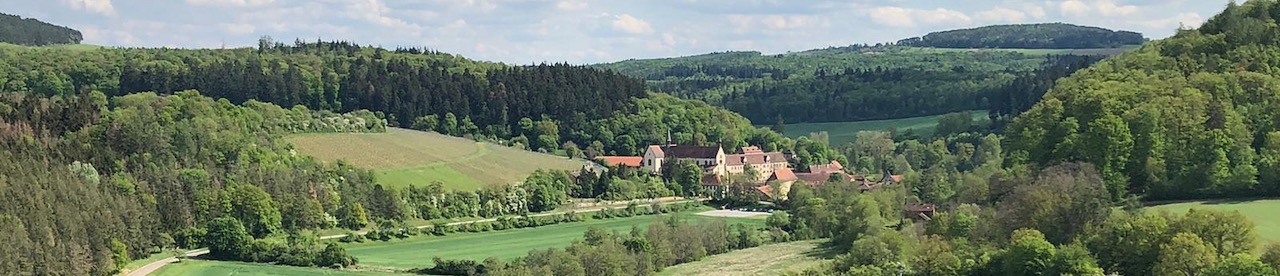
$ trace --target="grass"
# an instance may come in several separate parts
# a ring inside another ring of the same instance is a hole
[[[385,133],[360,133],[306,134],[290,136],[289,141],[294,144],[298,152],[329,161],[343,160],[355,166],[374,170],[378,177],[378,182],[388,186],[401,187],[442,182],[447,189],[474,190],[490,185],[509,184],[523,180],[530,173],[539,169],[572,170],[580,169],[585,161],[538,153],[429,132],[391,128]]]
[[[15,48],[20,49],[36,48],[43,49],[62,49],[74,51],[83,51],[96,50],[104,48],[104,46],[95,45],[89,44],[61,44],[42,46],[37,47],[13,44],[0,42],[0,49],[4,49],[8,48],[11,49]]]
[[[910,129],[922,137],[927,137],[931,135],[933,129],[937,124],[938,119],[943,115],[928,116],[881,120],[846,122],[806,123],[787,124],[784,126],[785,134],[790,137],[798,137],[807,136],[811,133],[823,131],[828,131],[830,145],[836,146],[843,145],[853,142],[856,138],[856,133],[860,131],[881,131],[893,129],[899,132]],[[982,124],[988,120],[986,112],[981,110],[971,111],[975,123]]]
[[[657,275],[781,275],[788,272],[798,272],[827,263],[832,257],[833,252],[823,246],[821,240],[802,241],[764,245],[759,247],[740,250],[718,255],[710,256],[702,260],[678,265],[666,268]]]
[[[257,275],[296,276],[324,275],[339,276],[365,276],[388,275],[405,275],[400,274],[381,272],[349,271],[319,268],[297,267],[277,265],[220,261],[196,260],[186,260],[181,262],[167,265],[152,273],[151,275],[215,276],[234,275]]]
[[[1191,209],[1197,209],[1223,211],[1238,211],[1250,219],[1255,225],[1255,231],[1259,236],[1260,246],[1273,242],[1280,242],[1280,211],[1280,199],[1261,199],[1259,200],[1233,201],[1199,201],[1152,206],[1147,208],[1155,210],[1164,210],[1176,213],[1184,213]]]
[[[488,257],[495,257],[506,260],[526,256],[530,250],[567,246],[575,240],[580,240],[584,232],[591,226],[599,227],[608,231],[628,232],[632,225],[644,226],[663,218],[653,215],[599,220],[589,219],[583,222],[559,224],[539,227],[475,233],[457,233],[440,237],[423,235],[403,240],[395,240],[388,242],[370,242],[346,245],[348,252],[359,259],[362,266],[382,267],[399,269],[420,268],[432,265],[431,259],[436,255],[444,258],[482,260]],[[687,212],[678,214],[689,222],[703,222],[723,219],[730,224],[743,223],[759,226],[764,225],[764,220],[756,218],[717,218],[693,215]]]

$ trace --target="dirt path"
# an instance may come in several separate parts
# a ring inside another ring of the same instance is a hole
[[[142,276],[147,275],[157,270],[165,265],[179,261],[174,257],[169,257],[164,259],[150,263],[128,273],[123,276]],[[186,252],[185,254],[188,258],[203,255],[209,253],[209,250],[205,249],[199,249]]]
[[[537,217],[566,214],[570,212],[585,213],[596,212],[607,209],[618,209],[625,208],[630,202],[611,202],[607,205],[587,207],[579,207],[569,210],[535,214],[529,217]],[[122,276],[145,276],[168,264],[179,261],[174,257],[171,257],[150,263],[128,273]],[[698,201],[702,201],[706,199],[692,199],[692,200],[675,197],[669,197],[667,198],[659,198],[647,203],[657,202],[664,205]],[[450,226],[482,222],[488,222],[497,221],[496,217],[495,218],[455,222],[445,224]],[[199,249],[186,252],[187,257],[194,257],[203,255],[210,252],[206,249]],[[344,234],[339,235],[322,236],[320,239],[337,239],[347,236]],[[430,225],[414,226],[419,229],[430,227]],[[360,231],[355,234],[360,235],[367,233],[367,231]]]

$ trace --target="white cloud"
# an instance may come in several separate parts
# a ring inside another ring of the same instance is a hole
[[[943,8],[938,8],[930,10],[914,9],[890,6],[873,8],[869,11],[869,15],[873,22],[883,25],[894,27],[916,27],[918,22],[927,25],[938,25],[943,24],[955,26],[966,26],[972,23],[972,18],[961,12]]]
[[[584,10],[588,8],[588,3],[583,0],[561,0],[556,3],[556,8],[560,10],[571,11]]]
[[[348,6],[347,11],[354,16],[385,27],[404,28],[416,28],[419,27],[397,18],[389,16],[390,9],[378,0],[354,0]]]
[[[1139,11],[1137,6],[1133,5],[1126,5],[1118,4],[1113,0],[1095,0],[1089,3],[1079,0],[1068,0],[1059,4],[1062,14],[1071,16],[1080,17],[1099,15],[1106,17],[1112,17],[1129,16],[1133,15]]]
[[[74,8],[102,14],[110,16],[115,14],[114,8],[112,4],[111,0],[63,0],[69,5]]]
[[[1113,0],[1097,0],[1094,6],[1101,15],[1111,17],[1132,15],[1138,11],[1138,7],[1133,5],[1117,5]]]
[[[233,23],[229,24],[220,24],[220,26],[226,33],[233,34],[241,35],[246,34],[251,34],[256,31],[256,27],[252,24],[238,23]]]
[[[649,34],[655,32],[648,22],[634,17],[628,14],[624,14],[619,16],[616,16],[612,23],[613,28],[617,30],[632,34]]]
[[[1196,28],[1200,26],[1205,20],[1202,16],[1197,13],[1192,12],[1190,13],[1181,13],[1173,17],[1161,19],[1149,20],[1138,23],[1146,28],[1157,29],[1174,29],[1179,27]]]
[[[1083,2],[1078,0],[1068,0],[1063,2],[1058,5],[1063,15],[1079,16],[1083,16],[1087,15],[1090,10],[1089,6]]]
[[[751,15],[733,14],[726,17],[731,23],[735,25],[737,32],[751,32],[758,31],[762,29],[774,30],[795,29],[826,25],[820,18],[814,16],[800,15]]]
[[[187,4],[198,5],[224,6],[233,7],[253,7],[265,5],[275,2],[275,0],[186,0]]]
[[[997,22],[1020,22],[1027,18],[1027,14],[1021,11],[1000,7],[996,7],[990,10],[975,13],[973,17],[980,21]]]
[[[879,7],[871,10],[869,15],[874,22],[882,25],[893,26],[909,27],[915,25],[912,19],[912,12],[908,9],[897,7]]]

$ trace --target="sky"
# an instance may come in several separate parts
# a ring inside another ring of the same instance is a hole
[[[109,46],[207,48],[254,46],[263,35],[288,43],[296,40],[340,40],[388,48],[417,47],[457,54],[474,59],[519,64],[554,62],[585,64],[640,58],[674,57],[712,52],[748,50],[772,54],[862,43],[891,42],[936,31],[996,24],[1061,22],[1140,32],[1154,40],[1172,35],[1180,26],[1192,28],[1221,11],[1229,0],[1047,0],[1034,1],[980,0],[653,0],[183,0],[0,0],[0,12],[34,18],[83,31],[84,43]]]

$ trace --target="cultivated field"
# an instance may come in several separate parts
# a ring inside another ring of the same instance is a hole
[[[787,124],[784,126],[785,134],[790,137],[798,137],[807,136],[811,133],[827,130],[831,145],[838,146],[853,142],[858,131],[881,131],[894,129],[900,132],[910,129],[923,138],[930,136],[939,119],[942,115],[929,116],[882,120],[846,122],[806,123]],[[980,110],[971,111],[975,124],[986,125],[989,119],[986,111]]]
[[[1259,236],[1260,245],[1264,245],[1272,242],[1280,242],[1280,211],[1280,199],[1268,199],[1266,200],[1212,202],[1193,202],[1172,204],[1153,206],[1148,208],[1156,210],[1165,210],[1178,213],[1184,213],[1190,209],[1202,209],[1222,211],[1239,211],[1251,220],[1255,225],[1256,232]]]
[[[366,272],[346,271],[318,268],[309,268],[278,265],[220,261],[194,260],[188,260],[178,263],[170,264],[151,274],[161,276],[177,275],[188,276],[219,276],[244,275],[302,276],[318,275],[341,276],[369,276],[392,275],[412,275],[410,274],[402,274],[378,272]]]
[[[658,275],[780,275],[787,272],[797,272],[829,262],[831,253],[821,247],[821,241],[817,240],[804,241],[774,244],[734,251],[724,254],[709,256],[702,260],[695,262],[682,264],[666,268]]]
[[[491,256],[507,260],[525,256],[530,250],[567,246],[575,240],[580,240],[587,228],[593,226],[621,233],[628,233],[634,224],[643,227],[664,217],[650,215],[625,218],[598,220],[592,219],[582,222],[560,224],[538,227],[476,233],[457,233],[440,237],[425,235],[416,236],[403,240],[394,240],[387,242],[370,242],[346,245],[348,252],[359,259],[362,266],[380,267],[400,269],[419,268],[432,265],[432,257],[481,260]],[[706,222],[722,219],[731,224],[740,223],[763,226],[765,220],[757,218],[715,218],[684,213],[679,215],[689,222]]]
[[[436,181],[442,182],[446,188],[472,190],[489,185],[506,184],[521,181],[530,173],[538,169],[579,170],[585,161],[532,152],[433,133],[403,129],[389,128],[386,133],[307,134],[291,136],[288,140],[295,145],[299,153],[313,156],[326,161],[342,160],[356,166],[375,170],[378,176],[378,182],[390,186],[426,185]]]

